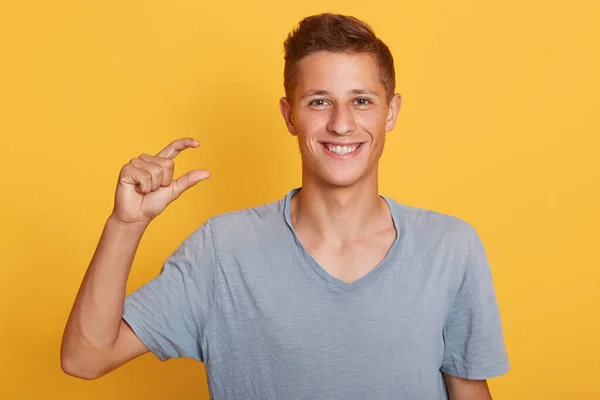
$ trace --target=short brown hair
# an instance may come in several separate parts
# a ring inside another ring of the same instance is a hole
[[[285,56],[284,79],[284,85],[286,97],[291,100],[296,82],[296,68],[299,61],[312,53],[320,51],[358,53],[367,53],[376,56],[380,71],[380,80],[385,88],[388,103],[392,98],[395,90],[395,74],[393,58],[389,49],[374,33],[370,26],[357,18],[338,14],[325,13],[306,17],[298,25],[287,37],[284,43]]]

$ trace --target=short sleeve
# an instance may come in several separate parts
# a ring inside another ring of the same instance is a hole
[[[450,308],[443,331],[444,341],[444,352],[441,370],[450,375],[467,379],[487,379],[505,374],[509,368],[509,363],[505,347],[501,320],[490,269],[484,247],[478,235],[470,225],[467,237],[467,254],[463,259],[465,263],[463,275]]]
[[[185,357],[203,361],[201,345],[204,329],[208,322],[214,298],[216,261],[209,220],[189,236],[165,261],[159,275],[126,297],[123,318],[151,352],[164,361],[170,358]]]

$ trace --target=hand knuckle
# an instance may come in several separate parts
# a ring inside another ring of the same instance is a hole
[[[171,169],[174,167],[174,161],[172,159],[166,158],[162,161],[164,168]]]
[[[162,174],[163,170],[164,169],[160,166],[161,165],[153,164],[151,168],[152,170],[152,174],[154,175],[158,175]]]

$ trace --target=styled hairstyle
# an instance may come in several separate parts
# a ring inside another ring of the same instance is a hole
[[[395,89],[395,74],[393,57],[389,49],[374,33],[370,26],[357,18],[338,14],[325,13],[306,17],[298,25],[287,37],[284,43],[285,58],[284,75],[284,87],[287,98],[291,100],[296,86],[297,63],[305,57],[315,52],[322,51],[354,53],[358,54],[365,53],[374,55],[379,65],[379,78],[385,89],[388,103],[392,99]]]

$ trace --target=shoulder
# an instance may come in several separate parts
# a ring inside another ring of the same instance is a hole
[[[414,259],[422,261],[426,259],[427,265],[436,266],[441,271],[446,271],[452,290],[456,291],[462,279],[468,271],[474,272],[473,266],[479,273],[487,268],[487,260],[483,244],[477,231],[472,224],[461,217],[427,209],[398,204],[404,231],[403,244]]]
[[[405,205],[392,200],[397,206],[405,236],[415,241],[426,242],[448,246],[472,247],[480,242],[479,234],[473,225],[461,217],[423,208]]]
[[[277,200],[272,202],[266,203],[258,206],[224,213],[216,215],[210,218],[209,222],[213,231],[223,232],[232,231],[237,231],[244,227],[248,228],[271,223],[275,220],[283,219],[283,204],[282,200]]]
[[[213,245],[224,250],[231,249],[235,249],[255,244],[257,240],[265,240],[277,236],[285,223],[283,212],[283,200],[277,200],[254,207],[232,211],[216,215],[208,219],[202,226],[198,228],[197,232],[209,232],[213,242]]]

